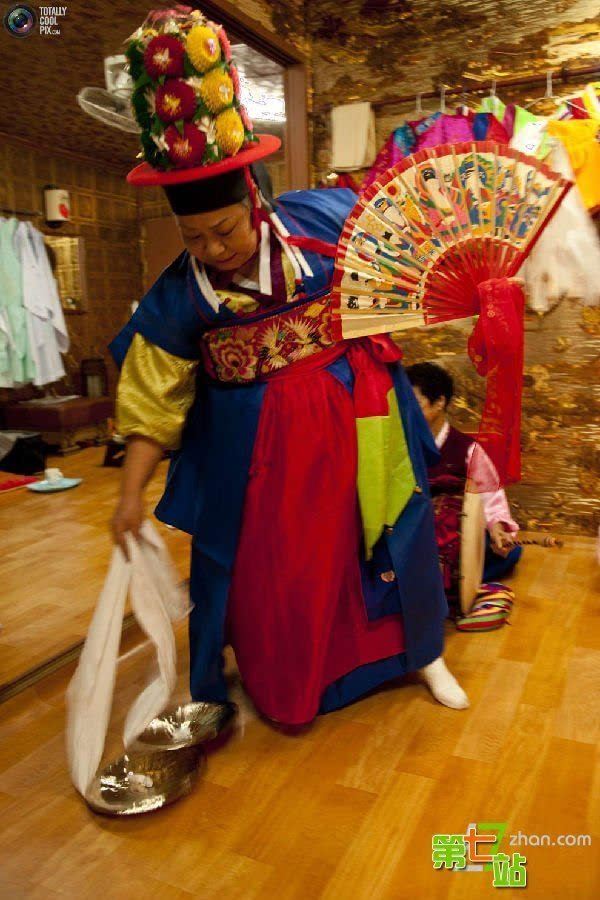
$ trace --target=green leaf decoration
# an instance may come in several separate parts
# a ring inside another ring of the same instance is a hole
[[[145,72],[143,57],[143,45],[136,41],[131,41],[126,48],[125,54],[129,62],[130,74],[135,83]]]
[[[164,85],[167,79],[167,76],[163,74],[159,76],[158,81],[161,86],[165,86]]]
[[[212,114],[210,110],[206,105],[202,98],[198,96],[198,107],[197,107],[200,112],[202,116],[207,116],[212,117]]]
[[[161,135],[164,131],[164,124],[156,114],[151,116],[151,126],[150,130],[151,134],[156,135]]]
[[[152,126],[152,116],[149,110],[148,104],[143,90],[139,89],[133,92],[131,100],[133,110],[137,121],[141,128],[145,130],[150,130]]]
[[[196,77],[200,75],[189,58],[188,54],[184,52],[184,75],[187,77]]]
[[[135,90],[145,88],[147,85],[152,84],[152,79],[145,70],[135,82],[134,87]]]
[[[203,164],[210,164],[219,161],[225,157],[218,145],[215,142],[214,144],[208,145],[206,147],[203,158]]]
[[[185,129],[184,126],[185,124],[183,119],[179,119],[174,122],[175,126],[182,137],[184,137],[185,133]]]
[[[144,152],[144,157],[147,162],[154,167],[160,167],[161,161],[161,157],[164,156],[164,151],[160,151],[150,136],[147,132],[142,132],[140,139]]]

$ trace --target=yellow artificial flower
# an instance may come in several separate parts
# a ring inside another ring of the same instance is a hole
[[[206,26],[194,26],[190,30],[187,36],[186,45],[186,50],[190,60],[196,69],[200,72],[204,73],[213,67],[221,59],[221,51],[218,37],[212,29]]]
[[[219,145],[225,154],[231,156],[237,153],[243,145],[245,137],[245,133],[243,123],[238,113],[235,109],[231,108],[226,110],[218,115],[216,119],[216,138]]]
[[[210,111],[216,114],[230,105],[233,99],[234,92],[232,80],[227,73],[219,69],[215,69],[207,74],[202,80],[200,88],[200,93],[203,100]]]

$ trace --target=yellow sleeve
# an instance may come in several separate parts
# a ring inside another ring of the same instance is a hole
[[[195,375],[198,361],[184,359],[168,352],[151,343],[138,333],[134,337],[123,363],[117,393],[116,416],[118,433],[123,436],[140,435],[151,438],[167,449],[175,449],[179,447],[185,419],[194,399],[195,389]]]

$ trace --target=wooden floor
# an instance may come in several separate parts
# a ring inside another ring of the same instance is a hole
[[[440,900],[464,900],[521,894],[519,888],[495,890],[490,872],[454,872],[432,868],[431,845],[433,834],[463,834],[469,823],[507,823],[502,849],[511,854],[517,850],[527,857],[527,898],[581,900],[600,896],[598,844],[600,840],[600,583],[591,540],[569,538],[563,551],[527,548],[513,584],[518,598],[511,626],[484,635],[462,634],[448,626],[447,659],[470,696],[471,709],[458,712],[439,706],[415,679],[397,683],[341,711],[322,717],[299,735],[285,734],[258,718],[242,690],[232,658],[227,658],[233,697],[241,706],[237,726],[230,741],[209,757],[208,766],[194,794],[163,811],[127,821],[94,817],[70,785],[63,750],[63,693],[74,667],[67,667],[0,706],[0,897],[49,899],[55,897],[136,900],[195,897],[225,900]],[[119,725],[147,670],[143,652],[122,663],[106,757],[119,754]],[[592,846],[509,846],[509,834],[524,835],[591,835]],[[184,624],[178,631],[180,690],[185,691],[186,643]],[[67,534],[78,534],[77,507],[56,514]],[[53,544],[48,518],[39,540]],[[94,554],[93,526],[87,525],[88,554]],[[62,569],[57,563],[45,581],[50,587]],[[98,533],[107,510],[97,510]],[[40,591],[45,582],[31,566]],[[81,471],[75,459],[63,468]],[[99,579],[100,561],[95,562],[93,579]],[[137,637],[129,632],[125,642],[128,647]],[[85,570],[75,561],[77,580]]]
[[[0,494],[0,530],[1,540],[0,585],[0,686],[9,682],[85,637],[89,621],[105,577],[112,546],[108,526],[119,489],[120,469],[102,467],[104,447],[85,449],[71,456],[51,458],[46,465],[59,467],[66,477],[82,477],[82,484],[68,491],[46,494],[35,493],[23,488]],[[189,538],[185,535],[157,524],[182,572],[182,577],[186,577],[189,554]],[[148,490],[148,508],[152,510],[164,484],[167,462],[162,462]]]

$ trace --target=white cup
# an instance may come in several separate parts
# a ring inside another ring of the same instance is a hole
[[[60,469],[56,468],[49,468],[45,470],[45,477],[46,481],[50,484],[55,484],[59,482],[63,479],[63,474]]]

